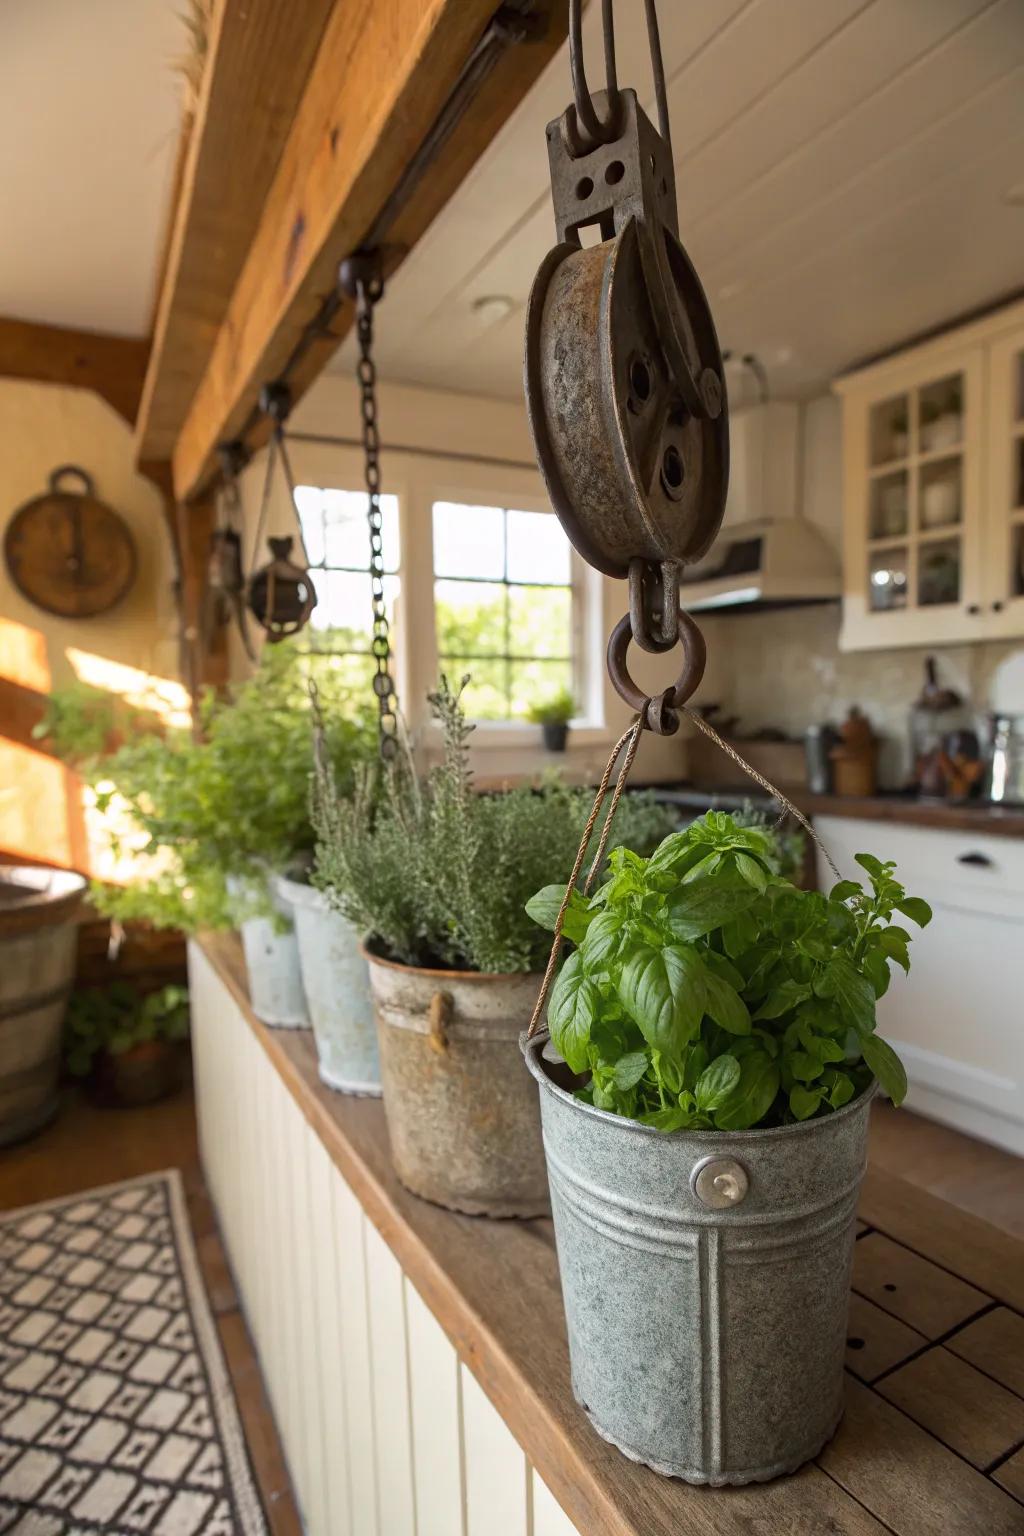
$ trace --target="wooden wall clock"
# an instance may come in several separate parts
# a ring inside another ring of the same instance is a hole
[[[137,566],[136,549],[130,530],[120,515],[96,497],[93,481],[85,470],[69,464],[51,473],[48,492],[28,502],[14,512],[4,536],[4,558],[13,583],[30,602],[46,612],[65,618],[89,618],[109,611],[124,597],[135,577]]]

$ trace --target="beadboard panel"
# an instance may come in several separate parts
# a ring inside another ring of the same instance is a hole
[[[240,1296],[257,1351],[308,1536],[577,1536],[569,1521],[377,1231],[290,1096],[229,992],[195,944],[190,947],[194,1061],[201,1156]]]

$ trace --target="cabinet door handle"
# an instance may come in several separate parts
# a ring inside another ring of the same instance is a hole
[[[957,856],[957,862],[966,865],[987,868],[993,867],[993,861],[991,857],[981,851],[971,851]]]
[[[967,614],[971,616],[977,616],[981,611],[979,603],[972,603],[967,605],[966,610]]]
[[[1003,601],[997,600],[992,603],[992,610],[997,613],[1002,612],[1004,607]]]

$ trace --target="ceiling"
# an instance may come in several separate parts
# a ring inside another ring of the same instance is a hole
[[[843,368],[1024,285],[1024,0],[663,0],[660,6],[682,235],[711,301],[722,346],[762,359],[776,395],[798,397],[819,391]],[[380,371],[392,379],[512,398],[521,391],[523,307],[541,257],[554,242],[543,128],[570,100],[565,52],[545,72],[393,281],[377,325]],[[619,82],[636,85],[650,112],[650,73],[640,0],[619,0]],[[600,79],[599,4],[592,0],[585,19],[590,83]],[[474,302],[496,295],[514,301],[504,318],[495,304],[475,311]],[[349,369],[354,355],[349,342],[332,366]]]
[[[0,0],[0,315],[128,335],[147,333],[178,140],[181,86],[173,66],[186,47],[180,0]]]

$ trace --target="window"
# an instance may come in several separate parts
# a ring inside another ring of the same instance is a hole
[[[472,678],[464,698],[469,716],[483,720],[523,720],[531,705],[563,689],[574,692],[574,622],[570,546],[554,514],[437,501],[433,505],[434,605],[439,666],[454,682],[467,672]]]
[[[295,491],[296,510],[318,600],[310,621],[311,643],[316,649],[349,659],[353,689],[370,691],[374,665],[371,653],[372,627],[366,492],[298,485]],[[385,602],[394,645],[395,610],[400,588],[398,500],[393,494],[381,496]]]

